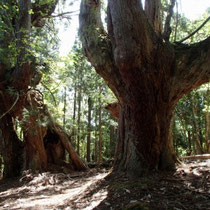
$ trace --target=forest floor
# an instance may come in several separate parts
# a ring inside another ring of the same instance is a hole
[[[141,209],[148,210],[152,209],[185,210],[210,209],[210,159],[205,160],[191,161],[185,161],[185,164],[178,166],[176,172],[172,173],[159,173],[155,172],[149,176],[131,180],[123,176],[114,176],[110,175],[110,170],[102,169],[92,169],[86,172],[66,174],[62,173],[45,173],[32,175],[26,172],[22,178],[18,179],[9,179],[0,181],[0,209],[6,209],[10,210],[15,209],[39,210],[48,209],[52,210],[55,209],[75,210],[80,209],[84,210],[99,209],[105,210],[136,209]]]

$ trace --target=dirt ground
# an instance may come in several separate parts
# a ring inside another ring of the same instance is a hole
[[[195,210],[200,209],[205,210],[210,209],[210,159],[207,160],[187,161],[182,165],[177,168],[176,172],[172,173],[154,173],[145,177],[130,180],[124,176],[116,176],[110,175],[112,170],[99,169],[92,169],[87,172],[66,174],[62,173],[52,173],[48,172],[40,174],[31,175],[28,171],[20,179],[9,179],[0,181],[0,209],[6,209],[10,210],[17,209],[37,210],[50,209],[56,209],[75,210],[79,209],[86,210],[98,209],[111,210],[135,210],[141,209],[148,210],[152,209],[169,210]]]

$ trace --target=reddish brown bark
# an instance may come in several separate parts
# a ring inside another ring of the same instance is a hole
[[[66,133],[62,127],[55,123],[47,109],[46,105],[44,105],[42,95],[39,91],[35,90],[30,90],[27,94],[27,100],[28,104],[26,107],[27,111],[23,120],[24,135],[26,160],[25,169],[30,169],[34,171],[43,171],[48,169],[49,164],[52,164],[60,166],[66,166],[76,170],[84,170],[87,168],[74,150],[70,142],[70,137]],[[71,164],[67,164],[65,161],[65,150],[69,153]]]
[[[161,5],[161,1],[159,0],[146,0],[145,3],[145,12],[149,20],[153,26],[154,30],[157,34],[161,35],[162,31],[162,26],[160,13]]]
[[[6,33],[1,33],[0,43],[3,57],[0,58],[0,92],[1,96],[0,107],[2,107],[0,114],[0,122],[1,126],[4,131],[0,140],[0,144],[3,144],[4,140],[6,141],[8,146],[3,149],[5,149],[4,153],[8,155],[9,159],[4,155],[5,169],[5,176],[15,176],[20,173],[21,168],[17,154],[22,153],[22,149],[19,145],[19,141],[13,128],[12,117],[20,117],[26,102],[26,94],[27,90],[35,71],[32,71],[31,65],[34,61],[31,54],[29,37],[30,39],[31,27],[32,25],[37,26],[36,23],[40,22],[43,18],[48,17],[52,14],[58,1],[57,0],[53,1],[49,4],[46,4],[41,6],[36,3],[31,4],[31,0],[23,0],[19,1],[12,1],[6,3],[11,4],[19,9],[18,15],[15,13],[10,13],[11,17],[4,13],[3,8],[1,11],[1,19],[5,25]],[[18,52],[17,58],[10,52],[11,44],[17,46],[16,52]],[[33,7],[33,18],[30,12]],[[30,153],[33,148],[27,148]],[[9,125],[8,129],[6,129],[5,125]],[[14,62],[16,63],[14,68]],[[15,159],[17,163],[14,162]]]
[[[151,169],[160,169],[173,168],[176,160],[173,150],[173,144],[171,132],[172,122],[172,118],[174,106],[182,96],[203,83],[209,81],[210,73],[208,66],[210,65],[210,47],[210,38],[200,43],[190,46],[175,46],[169,43],[165,43],[149,22],[151,20],[147,18],[138,0],[133,1],[125,0],[108,0],[108,34],[104,31],[100,16],[100,1],[90,1],[81,1],[80,18],[80,35],[86,55],[99,74],[103,77],[118,99],[120,107],[118,147],[117,146],[115,169],[120,170],[132,175],[142,174]]]

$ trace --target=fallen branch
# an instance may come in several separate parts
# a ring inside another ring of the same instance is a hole
[[[204,154],[202,155],[188,156],[181,157],[180,159],[186,160],[184,159],[188,160],[192,160],[205,159],[210,159],[210,154]]]

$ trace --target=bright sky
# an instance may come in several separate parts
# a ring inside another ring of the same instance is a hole
[[[78,19],[78,15],[72,17],[71,25],[67,28],[69,29],[63,29],[65,28],[61,26],[59,32],[59,37],[61,41],[60,51],[60,55],[64,56],[68,54],[68,53],[71,49],[73,45],[75,38],[77,34],[77,30],[79,26]],[[210,8],[210,0],[178,0],[180,7],[179,9],[180,13],[184,13],[185,16],[190,19],[195,19],[202,15],[209,6]],[[70,10],[71,11],[79,10],[79,6],[80,2],[81,1],[77,0],[73,7],[71,5]]]

